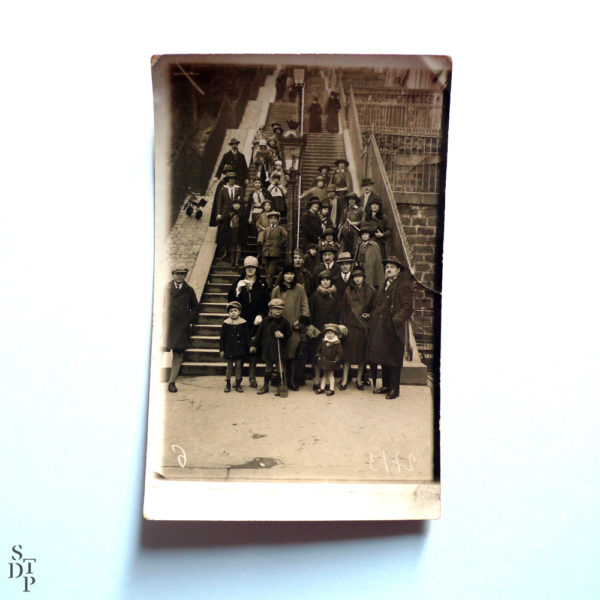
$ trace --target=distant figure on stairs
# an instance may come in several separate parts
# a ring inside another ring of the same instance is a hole
[[[331,169],[328,165],[322,165],[320,166],[319,167],[319,174],[314,178],[313,182],[313,186],[315,186],[317,182],[317,178],[319,177],[323,177],[326,186],[328,186],[330,182],[331,176],[330,177]]]
[[[322,109],[317,97],[315,96],[308,110],[309,114],[309,133],[321,133],[322,129],[321,125],[321,121]]]
[[[286,69],[282,69],[276,80],[276,96],[275,101],[284,101],[287,88],[287,83],[288,73]]]
[[[219,179],[223,171],[226,164],[231,165],[232,169],[237,175],[239,185],[241,186],[244,191],[247,184],[249,175],[248,171],[248,167],[245,156],[239,151],[239,147],[240,141],[233,137],[229,143],[231,150],[225,153],[222,158],[216,174],[216,179]]]
[[[342,212],[345,207],[345,200],[346,194],[353,191],[352,185],[352,181],[350,173],[347,169],[350,163],[345,159],[339,159],[335,161],[336,167],[337,167],[332,176],[331,184],[335,186],[335,190],[338,200],[336,209],[332,208],[332,215],[331,215],[335,225],[338,227]]]
[[[339,133],[338,113],[341,108],[341,104],[338,98],[337,92],[332,91],[326,105],[325,110],[327,115],[326,126],[327,131],[331,133]]]

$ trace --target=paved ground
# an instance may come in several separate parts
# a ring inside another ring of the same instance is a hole
[[[161,474],[169,479],[257,480],[270,481],[328,480],[341,481],[367,480],[378,481],[429,481],[432,477],[433,433],[431,392],[428,386],[402,386],[400,399],[386,401],[385,396],[371,394],[371,387],[362,392],[351,385],[343,392],[336,390],[335,396],[315,395],[310,384],[298,392],[290,392],[286,399],[271,394],[259,395],[243,381],[244,393],[223,393],[224,378],[215,376],[179,377],[177,394],[168,393],[164,385],[164,436]]]

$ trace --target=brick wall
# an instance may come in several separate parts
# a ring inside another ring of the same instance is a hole
[[[428,349],[432,348],[439,338],[439,312],[441,304],[441,299],[439,295],[425,288],[441,289],[441,254],[442,244],[440,208],[437,204],[426,203],[422,204],[417,199],[407,203],[402,201],[397,204],[415,271],[417,281],[423,283],[425,287],[415,284],[414,332],[418,343],[428,363],[431,357]]]

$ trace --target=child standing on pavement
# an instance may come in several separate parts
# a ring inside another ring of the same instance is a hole
[[[264,384],[256,394],[262,395],[269,392],[269,386],[271,382],[277,386],[276,396],[280,396],[281,376],[280,368],[284,368],[287,357],[286,347],[287,341],[291,334],[291,327],[288,321],[282,316],[285,305],[283,300],[276,298],[269,301],[269,314],[260,324],[250,347],[250,353],[254,354],[262,350],[262,357],[265,362]]]
[[[249,335],[247,323],[240,315],[241,311],[241,303],[234,301],[227,304],[227,310],[229,317],[223,322],[220,337],[220,357],[227,359],[226,376],[226,383],[224,392],[231,392],[230,378],[235,370],[235,384],[234,389],[238,392],[243,392],[241,385],[243,363],[249,351]]]
[[[322,340],[319,345],[315,356],[322,373],[321,378],[320,386],[314,393],[321,394],[325,392],[325,388],[327,383],[329,384],[329,389],[326,394],[328,396],[334,395],[335,384],[334,373],[337,366],[341,363],[343,354],[341,342],[339,337],[340,333],[340,327],[335,324],[329,323],[324,326],[324,335]]]

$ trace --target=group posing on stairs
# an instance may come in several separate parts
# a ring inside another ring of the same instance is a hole
[[[304,385],[306,366],[311,363],[314,393],[334,395],[336,370],[340,370],[339,390],[345,390],[349,384],[352,365],[357,365],[355,385],[360,390],[372,385],[374,394],[385,394],[388,399],[398,398],[400,389],[400,377],[407,337],[407,323],[413,309],[412,283],[399,259],[388,253],[387,246],[391,233],[380,199],[373,191],[374,182],[367,178],[362,180],[362,195],[353,194],[347,159],[337,159],[334,170],[328,165],[321,165],[311,188],[301,196],[308,206],[301,224],[301,233],[307,244],[306,250],[289,248],[288,230],[280,223],[286,216],[287,176],[275,151],[282,126],[273,122],[271,144],[262,137],[256,140],[250,170],[235,137],[230,142],[232,150],[224,155],[217,171],[217,177],[223,176],[216,193],[217,258],[230,260],[232,266],[241,268],[240,275],[227,292],[227,317],[222,324],[219,339],[219,356],[227,362],[225,391],[230,393],[232,376],[235,390],[242,393],[242,366],[248,362],[250,387],[257,388],[256,371],[259,358],[265,363],[264,381],[257,394],[265,394],[274,386],[279,396],[283,381],[294,392]],[[175,269],[166,292],[166,348],[174,351],[168,390],[177,392],[175,383],[189,340],[190,327],[199,316],[199,305],[194,290],[184,281],[187,269]],[[257,173],[246,196],[251,168]],[[377,387],[378,365],[381,365],[381,386]],[[256,238],[256,250],[248,243]],[[247,255],[241,265],[242,250]]]

